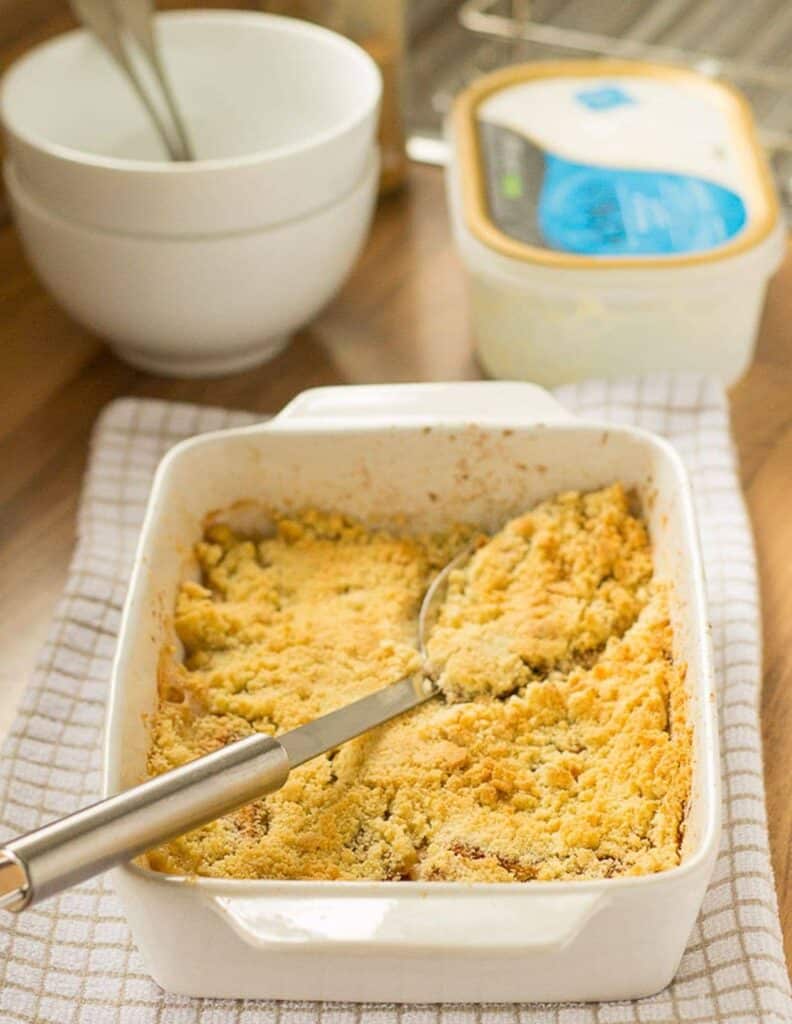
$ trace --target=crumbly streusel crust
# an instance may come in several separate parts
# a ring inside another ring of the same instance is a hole
[[[655,872],[676,866],[690,781],[691,744],[682,666],[674,663],[666,587],[653,580],[649,538],[619,484],[597,492],[563,494],[508,523],[453,574],[431,638],[428,654],[447,695],[295,770],[281,791],[148,853],[150,866],[166,872],[243,878],[513,880],[594,878]],[[160,705],[152,724],[149,772],[157,774],[256,730],[277,735],[420,668],[415,645],[416,613],[429,579],[469,537],[461,528],[437,537],[403,537],[334,516],[311,511],[277,521],[275,537],[255,540],[234,535],[228,527],[212,526],[196,549],[203,582],[182,584],[175,625],[186,650],[184,664],[165,659],[160,676]]]

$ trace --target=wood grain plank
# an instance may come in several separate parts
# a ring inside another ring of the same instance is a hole
[[[89,335],[55,306],[36,281],[23,254],[20,242],[13,231],[0,232],[0,308],[3,326],[2,343],[3,373],[0,377],[0,438],[13,432],[31,412],[47,402],[67,381],[78,374],[104,348],[98,338]]]
[[[792,512],[792,335],[789,327],[792,316],[792,247],[771,285],[760,331],[754,365],[732,392],[732,421],[746,499],[753,526],[759,571],[763,620],[764,666],[761,704],[767,808],[772,855],[787,962],[792,967],[792,811],[790,772],[792,761]]]

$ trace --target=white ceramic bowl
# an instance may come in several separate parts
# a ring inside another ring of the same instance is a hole
[[[248,230],[294,219],[324,207],[348,192],[363,175],[374,140],[381,92],[381,74],[366,52],[342,36],[303,21],[243,11],[190,12],[159,15],[157,25],[170,77],[199,159],[192,163],[169,163],[140,103],[121,73],[85,31],[72,31],[33,49],[13,65],[3,79],[0,106],[10,156],[22,179],[57,213],[88,225],[133,233],[173,235]]]
[[[239,371],[273,357],[295,330],[309,321],[335,294],[359,254],[371,220],[378,178],[379,161],[376,149],[371,151],[362,179],[338,201],[303,218],[267,229],[193,238],[143,237],[100,231],[70,221],[51,210],[32,192],[9,160],[3,171],[14,216],[30,261],[53,296],[77,320],[109,341],[122,359],[151,372],[185,377],[218,375]]]

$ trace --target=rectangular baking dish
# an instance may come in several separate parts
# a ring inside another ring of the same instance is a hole
[[[699,546],[690,491],[680,459],[667,443],[643,431],[574,419],[546,392],[530,383],[471,383],[316,389],[302,394],[269,423],[198,436],[177,446],[163,459],[153,485],[123,619],[113,672],[106,739],[104,786],[107,795],[143,780],[148,739],[145,717],[156,707],[157,660],[164,643],[174,643],[171,618],[175,595],[206,513],[250,498],[275,507],[319,506],[385,524],[404,516],[411,529],[437,529],[461,519],[495,530],[503,521],[560,490],[597,488],[618,479],[638,491],[648,520],[658,575],[672,580],[676,655],[686,663],[694,737],[694,775],[680,867],[657,875],[603,880],[490,884],[474,883],[256,881],[168,877],[131,864],[114,871],[114,880],[149,972],[165,989],[194,996],[408,1002],[615,1000],[645,996],[664,987],[675,973],[714,866],[719,836],[719,768],[714,683]]]

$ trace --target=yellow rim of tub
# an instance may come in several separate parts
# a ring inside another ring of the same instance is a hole
[[[550,61],[510,66],[481,78],[458,96],[452,114],[464,219],[473,236],[489,248],[506,257],[548,266],[572,269],[647,268],[689,266],[709,263],[737,255],[755,247],[771,233],[778,223],[779,211],[778,201],[770,170],[758,139],[750,104],[737,89],[684,68],[632,61],[589,60],[585,61]],[[477,121],[478,108],[486,98],[510,85],[540,79],[566,77],[614,77],[639,76],[681,81],[691,88],[707,93],[725,112],[736,132],[748,142],[748,147],[740,153],[750,204],[749,225],[735,238],[715,248],[696,253],[649,257],[591,257],[545,249],[520,242],[500,230],[493,222],[489,214]]]

